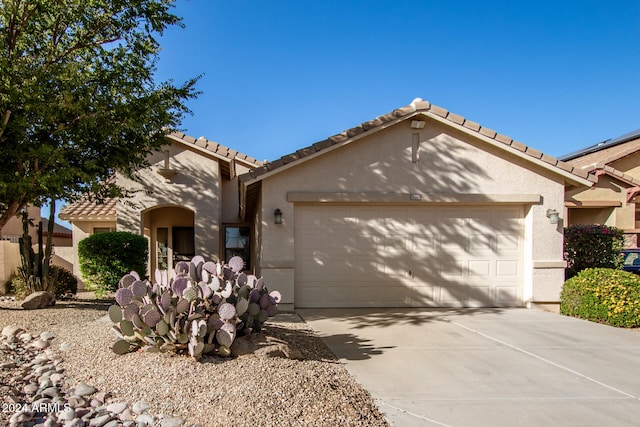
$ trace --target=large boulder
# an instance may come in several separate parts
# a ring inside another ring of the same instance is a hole
[[[235,339],[231,347],[231,356],[238,357],[254,354],[252,355],[267,357],[278,357],[299,360],[303,360],[304,357],[298,348],[282,340],[267,335],[263,333],[253,333],[246,336],[239,337]]]
[[[22,304],[21,303],[22,308],[29,310],[32,309],[41,309],[55,304],[56,301],[55,296],[53,293],[46,291],[38,291],[40,292],[35,292],[26,297]]]

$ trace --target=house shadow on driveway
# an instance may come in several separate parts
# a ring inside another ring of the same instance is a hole
[[[333,308],[331,309],[298,309],[297,313],[322,339],[338,358],[349,360],[365,360],[382,354],[387,350],[397,348],[397,341],[393,339],[393,334],[389,335],[387,328],[394,327],[394,333],[414,334],[419,327],[432,322],[444,322],[448,316],[454,316],[462,313],[469,315],[490,313],[499,315],[505,309],[497,308],[446,308]],[[366,339],[359,332],[367,329]],[[417,340],[424,337],[415,336]]]

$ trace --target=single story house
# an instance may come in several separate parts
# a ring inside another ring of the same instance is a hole
[[[410,104],[271,162],[261,162],[206,140],[179,134],[169,135],[167,149],[153,156],[137,182],[118,176],[118,182],[137,192],[131,200],[109,201],[103,206],[80,203],[67,207],[59,217],[73,222],[74,243],[94,232],[111,229],[132,231],[149,236],[151,248],[150,267],[171,268],[174,262],[200,253],[206,258],[244,256],[248,270],[265,277],[266,283],[283,294],[283,309],[314,307],[486,307],[556,305],[564,279],[563,240],[564,191],[591,187],[593,181],[586,172],[419,98]]]
[[[561,157],[560,159],[595,177],[596,183],[591,188],[573,188],[566,192],[565,198],[567,225],[584,224],[604,224],[624,229],[627,247],[638,247],[638,234],[640,234],[640,216],[638,216],[638,204],[640,192],[640,129],[634,131],[610,140],[604,141]]]

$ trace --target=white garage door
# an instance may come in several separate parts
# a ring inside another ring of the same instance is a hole
[[[295,209],[295,306],[300,307],[480,307],[522,306],[523,222],[523,206],[461,207],[424,206],[414,207],[297,205]]]

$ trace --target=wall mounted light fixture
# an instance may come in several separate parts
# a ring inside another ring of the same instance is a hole
[[[274,211],[274,224],[282,224],[282,212],[279,208]]]
[[[548,209],[546,213],[546,215],[549,219],[549,222],[552,224],[557,224],[560,220],[559,214],[556,210],[552,209]]]

